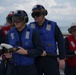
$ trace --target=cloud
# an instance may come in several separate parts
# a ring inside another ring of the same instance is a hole
[[[50,9],[50,12],[48,13],[52,14],[65,15],[76,15],[76,7],[72,7],[70,3],[68,2],[66,3],[65,3],[61,5],[61,4],[54,6],[53,5]]]
[[[39,4],[43,5],[43,6],[48,8],[49,7],[54,6],[52,5],[56,5],[56,2],[53,0],[30,0],[32,1],[28,0],[24,1],[26,0],[18,0],[18,4],[15,0],[10,1],[8,0],[8,4],[9,2],[11,5],[11,1],[13,6],[10,5],[10,9],[9,7],[6,8],[10,10],[13,9],[14,10],[19,9],[23,9],[28,11],[29,13],[30,11],[34,5]],[[47,5],[48,3],[48,7]],[[12,1],[13,1],[13,2],[12,3]]]
[[[0,24],[5,22],[5,19],[8,13],[13,10],[17,10],[20,9],[18,10],[22,9],[25,10],[28,14],[30,18],[30,19],[32,22],[31,11],[34,5],[39,4],[43,5],[47,10],[48,11],[48,15],[46,16],[48,19],[52,19],[56,21],[60,21],[63,22],[63,20],[66,21],[70,22],[69,21],[71,22],[76,20],[76,5],[74,0],[73,1],[69,0],[63,0],[65,1],[57,0],[17,0],[19,1],[15,0],[1,0],[0,3],[0,14],[1,16],[0,17],[1,21],[0,19]]]
[[[54,0],[30,0],[32,1],[28,0],[17,0],[19,1],[13,0],[2,0],[4,1],[0,1],[0,8],[3,8],[1,9],[0,10],[1,12],[3,17],[5,18],[10,11],[17,10],[19,9],[20,11],[20,9],[24,10],[30,15],[32,9],[34,5],[39,4],[43,5],[45,8],[48,8],[57,4],[56,3]],[[6,16],[3,15],[4,13],[5,15]]]
[[[5,8],[1,6],[0,9],[0,14],[4,12]]]

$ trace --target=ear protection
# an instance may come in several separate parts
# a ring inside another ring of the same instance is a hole
[[[48,13],[46,9],[41,5],[35,5],[32,10],[32,11],[37,10],[43,11],[42,12],[45,17]]]
[[[28,21],[28,17],[27,13],[23,10],[18,10],[16,11],[15,11],[13,16],[21,16],[24,20],[26,24]]]
[[[69,28],[68,31],[71,35],[72,32],[72,29],[75,27],[73,26]]]
[[[24,11],[23,11],[25,14],[24,19],[25,23],[27,23],[29,19],[28,20],[28,16],[26,12]]]
[[[42,11],[44,16],[46,16],[48,13],[46,9],[42,9],[44,10]]]
[[[69,27],[68,31],[71,35],[72,32],[72,29],[70,28]]]

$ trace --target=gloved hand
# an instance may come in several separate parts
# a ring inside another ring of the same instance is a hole
[[[15,51],[19,50],[19,48],[15,48],[11,45],[3,43],[1,43],[1,45],[2,51],[0,48],[0,55],[4,53],[8,53],[17,52]]]
[[[13,46],[8,44],[2,43],[1,42],[1,47],[3,47],[7,49],[13,48]]]

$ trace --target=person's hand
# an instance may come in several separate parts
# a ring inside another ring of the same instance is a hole
[[[12,53],[4,53],[5,57],[8,58],[12,58]]]
[[[76,51],[73,52],[76,54]]]
[[[18,46],[19,50],[15,51],[19,54],[28,54],[27,50],[23,49],[25,48],[19,47]]]
[[[42,51],[44,52],[40,55],[42,56],[43,56],[43,57],[47,55],[46,51]]]

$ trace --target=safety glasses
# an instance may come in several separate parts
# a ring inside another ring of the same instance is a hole
[[[23,18],[19,16],[13,16],[12,19],[13,23],[19,23],[23,21]]]
[[[36,17],[40,17],[43,13],[38,11],[36,12],[32,12],[31,16],[34,18],[36,15]]]

